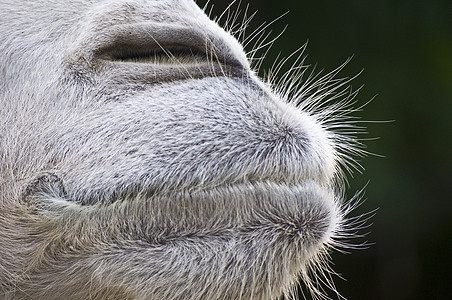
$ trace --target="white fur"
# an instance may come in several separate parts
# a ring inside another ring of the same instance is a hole
[[[254,74],[240,44],[207,17],[191,0],[20,1],[4,0],[0,4],[0,230],[0,299],[273,299],[287,292],[328,247],[341,229],[343,220],[341,188],[337,183],[342,148],[354,146],[353,140],[327,130],[327,120],[320,121],[321,114],[300,110],[290,98],[289,103]],[[164,55],[127,57],[129,52],[164,47]],[[181,48],[190,48],[199,52],[194,56],[175,53]]]

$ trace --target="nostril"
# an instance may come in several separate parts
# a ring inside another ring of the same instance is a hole
[[[219,39],[209,35],[208,33],[177,25],[169,24],[164,25],[152,23],[139,23],[114,26],[102,34],[102,41],[98,42],[99,46],[93,51],[95,57],[105,60],[144,63],[165,63],[163,64],[198,63],[221,64],[244,68],[237,60],[232,58],[228,53],[230,49]]]
[[[173,64],[193,62],[199,62],[208,60],[206,54],[192,48],[182,46],[178,47],[164,48],[163,47],[157,49],[137,47],[133,45],[116,47],[104,52],[103,57],[108,60],[117,61],[141,63],[152,63],[157,64],[161,63],[168,64]]]

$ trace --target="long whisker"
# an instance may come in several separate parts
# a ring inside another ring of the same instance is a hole
[[[184,63],[183,63],[174,55],[167,49],[160,44],[149,32],[149,35],[164,53],[167,57],[171,59],[172,62],[182,67],[186,73],[187,78],[193,79],[193,78],[190,72]]]

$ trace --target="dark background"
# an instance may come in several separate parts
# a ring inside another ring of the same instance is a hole
[[[352,76],[364,70],[352,83],[353,89],[364,85],[358,96],[359,103],[363,104],[377,95],[362,113],[363,120],[395,120],[389,123],[374,123],[366,124],[369,133],[366,138],[380,137],[376,140],[366,141],[367,150],[386,157],[369,156],[360,160],[366,170],[361,174],[355,172],[350,180],[349,196],[367,184],[366,201],[354,214],[363,213],[378,208],[366,239],[374,245],[364,250],[352,250],[350,254],[333,253],[334,269],[346,280],[336,277],[334,282],[342,295],[349,299],[451,299],[452,273],[452,199],[451,195],[452,147],[452,0],[377,0],[373,1],[355,0],[328,1],[324,0],[256,0],[249,2],[249,12],[259,11],[249,26],[248,33],[265,21],[269,22],[288,12],[283,18],[270,26],[274,38],[288,25],[286,31],[276,42],[264,61],[263,69],[268,69],[279,52],[285,57],[308,41],[306,63],[329,72],[353,55],[352,60],[339,75]],[[230,1],[211,0],[214,5],[213,15],[219,15],[229,5]],[[245,0],[240,7],[243,11],[247,5]],[[200,7],[206,2],[198,1]]]

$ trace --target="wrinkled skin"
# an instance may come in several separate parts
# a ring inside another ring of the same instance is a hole
[[[0,4],[0,175],[0,299],[271,299],[280,295],[297,282],[297,276],[330,242],[341,223],[340,205],[334,188],[338,162],[337,148],[329,132],[311,115],[282,100],[254,74],[240,44],[206,16],[194,2],[187,0],[117,0],[31,1],[3,0]]]

